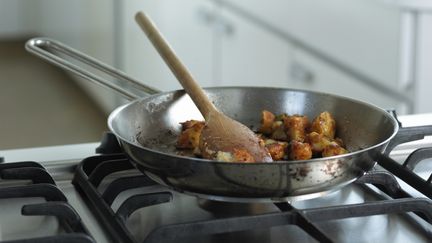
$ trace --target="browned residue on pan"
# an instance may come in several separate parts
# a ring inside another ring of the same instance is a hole
[[[336,168],[334,166],[334,161],[327,161],[326,164],[326,169],[323,171],[327,174],[333,176],[335,176],[336,172]]]
[[[298,175],[302,177],[306,177],[310,171],[312,171],[311,167],[309,166],[304,166],[300,168],[298,168]]]
[[[341,160],[337,160],[337,169],[342,169],[345,165],[345,163]]]

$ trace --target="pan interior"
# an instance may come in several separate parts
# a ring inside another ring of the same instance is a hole
[[[343,139],[349,151],[353,152],[370,147],[385,141],[395,133],[395,121],[387,112],[372,105],[347,98],[328,94],[306,91],[272,88],[233,87],[229,88],[212,88],[205,90],[217,108],[230,117],[241,122],[254,130],[259,127],[261,110],[268,110],[276,114],[282,113],[307,115],[310,120],[323,111],[328,111],[335,117],[337,124],[337,136]],[[204,120],[203,118],[189,97],[181,90],[156,95],[132,102],[118,109],[109,116],[109,127],[117,136],[131,144],[165,153],[176,155],[175,142],[180,130],[180,122],[192,119]]]

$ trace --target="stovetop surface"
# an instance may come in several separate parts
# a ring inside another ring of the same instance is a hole
[[[158,185],[131,190],[125,193],[113,202],[112,207],[115,212],[125,199],[135,194],[157,192],[171,192],[173,196],[172,201],[136,210],[125,223],[138,242],[143,242],[154,230],[167,225],[187,224],[191,222],[240,217],[246,217],[254,215],[261,215],[274,213],[279,214],[280,210],[275,204],[269,203],[252,204],[211,201],[175,192]],[[379,215],[324,221],[315,224],[336,242],[426,242],[432,237],[431,226],[411,213],[409,215],[403,214]],[[270,228],[260,227],[248,231],[210,235],[193,234],[183,237],[185,235],[166,237],[164,242],[177,242],[180,238],[182,242],[237,242],[242,239],[251,242],[318,242],[296,225],[284,225]],[[322,197],[310,200],[294,202],[291,205],[298,209],[304,209],[328,207],[384,200],[389,200],[389,197],[370,185],[353,184],[345,187],[341,190]]]

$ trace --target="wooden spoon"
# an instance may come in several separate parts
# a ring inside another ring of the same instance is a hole
[[[200,148],[204,158],[211,159],[219,159],[222,157],[234,155],[237,161],[252,162],[271,162],[272,158],[264,146],[259,143],[259,139],[254,132],[244,125],[226,116],[219,111],[208,98],[204,91],[198,84],[187,69],[181,62],[159,31],[147,15],[142,12],[137,12],[135,19],[178,80],[182,86],[191,98],[205,119],[206,123],[201,134],[200,143]]]

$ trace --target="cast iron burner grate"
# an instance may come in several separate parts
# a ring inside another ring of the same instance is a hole
[[[414,198],[401,188],[393,174],[385,171],[372,171],[355,182],[357,184],[377,194],[383,200],[355,204],[303,209],[298,209],[287,203],[275,203],[281,212],[268,213],[248,216],[222,218],[158,226],[148,234],[144,242],[158,242],[173,241],[187,236],[202,235],[209,235],[253,230],[285,225],[296,225],[312,237],[321,242],[334,242],[332,238],[319,228],[318,223],[330,220],[388,214],[413,212],[429,224],[432,224],[432,200],[425,198]],[[126,199],[115,212],[112,208],[113,201],[122,191],[133,188],[153,186],[154,182],[144,175],[120,178],[113,181],[101,194],[97,189],[103,179],[110,174],[121,171],[135,169],[124,154],[112,154],[92,157],[84,159],[78,167],[74,178],[73,183],[88,201],[96,215],[104,225],[106,230],[116,242],[138,242],[125,225],[126,220],[136,210],[143,207],[168,202],[172,199],[172,193],[168,191],[138,194]],[[427,135],[432,134],[432,126],[410,128],[401,128],[403,136],[399,135],[391,146],[401,143],[420,139]],[[406,170],[413,175],[412,168],[417,162],[407,162],[400,169],[397,162],[384,155],[379,164],[403,179],[406,172],[399,172],[399,170]],[[107,147],[114,148],[116,152],[120,151],[114,135],[107,133],[98,151],[109,152]],[[430,179],[426,181],[420,178],[415,180],[411,183],[409,178],[407,182],[421,192],[430,185]],[[368,184],[372,185],[389,196],[383,198],[381,193],[373,191]],[[427,155],[423,152],[415,152],[411,157],[418,161],[418,154]],[[431,237],[431,232],[426,230],[425,234]],[[411,131],[415,132],[416,136],[408,135]],[[430,193],[423,193],[430,198]]]
[[[432,147],[421,148],[417,149],[410,154],[402,165],[393,160],[388,156],[395,147],[400,144],[412,141],[424,139],[424,137],[432,135],[432,125],[424,126],[406,127],[402,127],[401,122],[398,121],[400,129],[395,137],[389,143],[384,154],[378,159],[378,164],[401,179],[414,188],[431,199],[432,199],[432,171],[427,180],[423,179],[414,172],[414,168],[422,161],[432,158]],[[395,118],[397,119],[396,112],[392,111]]]
[[[60,225],[65,232],[58,235],[6,241],[0,241],[3,243],[25,243],[29,242],[42,243],[58,242],[69,243],[94,242],[85,226],[83,224],[79,216],[67,201],[66,196],[57,188],[53,179],[45,169],[39,164],[35,162],[18,162],[14,163],[4,163],[0,164],[0,199],[40,197],[44,198],[46,202],[34,204],[27,204],[22,206],[21,210],[21,214],[25,216],[55,216],[58,220]],[[28,185],[4,185],[14,180],[27,180],[32,182]]]

